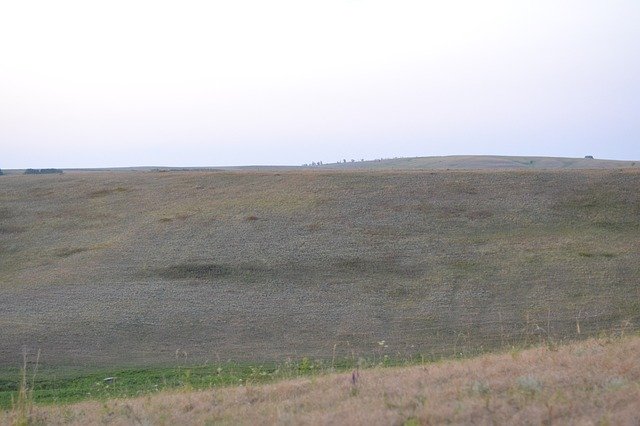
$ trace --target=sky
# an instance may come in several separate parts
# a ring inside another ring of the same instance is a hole
[[[52,1],[8,0],[0,3],[0,168],[156,166],[219,166],[261,164],[301,164],[315,161],[468,154],[558,156],[640,160],[640,2],[636,0],[470,1],[351,0],[105,1]]]

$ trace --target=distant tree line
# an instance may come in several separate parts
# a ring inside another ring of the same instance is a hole
[[[64,172],[60,169],[51,168],[41,169],[32,169],[30,168],[25,170],[24,174],[61,174]]]
[[[0,168],[0,175],[3,175],[4,174]]]
[[[381,162],[387,160],[408,158],[410,157],[394,157],[392,158],[379,158],[371,160],[366,160],[363,158],[359,159],[361,160],[351,159],[349,160],[345,159],[339,160],[334,164],[341,164],[361,162],[369,161],[370,162]],[[321,161],[314,161],[310,163],[306,163],[302,165],[303,167],[316,166],[321,166],[325,164]]]

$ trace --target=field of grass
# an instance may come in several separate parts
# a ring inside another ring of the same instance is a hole
[[[177,391],[161,391],[135,398],[83,402],[71,405],[37,406],[21,414],[16,410],[0,414],[0,424],[27,420],[34,423],[79,425],[94,424],[248,424],[358,424],[365,425],[472,424],[476,425],[507,424],[535,424],[636,425],[640,423],[640,336],[620,338],[600,338],[562,346],[546,345],[523,351],[514,350],[463,360],[451,360],[408,367],[361,369],[341,373],[313,375],[267,384],[249,382],[242,385],[195,391],[187,385]]]
[[[606,332],[635,329],[640,318],[640,169],[533,171],[440,171],[145,172],[69,174],[52,176],[3,176],[0,182],[0,367],[19,367],[23,350],[42,353],[42,367],[160,366],[175,362],[177,352],[192,363],[236,361],[280,362],[288,358],[370,357],[381,351],[376,342],[385,340],[384,354],[400,359],[415,355],[434,356],[470,353],[513,344],[535,343],[542,337],[579,338]]]
[[[514,170],[521,169],[541,169],[545,170],[556,169],[616,169],[626,167],[640,167],[640,163],[633,161],[608,160],[587,158],[539,157],[531,157],[476,155],[458,155],[456,156],[414,157],[375,160],[373,161],[352,161],[325,164],[319,167],[326,169],[338,169],[383,170],[480,170],[492,169]]]
[[[308,170],[340,171],[353,170],[383,171],[416,170],[426,171],[431,170],[533,170],[565,170],[640,168],[640,161],[631,161],[584,158],[520,156],[470,155],[454,155],[452,156],[415,157],[405,157],[369,160],[352,160],[331,162],[320,165],[288,166],[235,166],[213,167],[166,167],[162,166],[128,167],[105,169],[65,169],[65,173],[108,172],[178,172],[231,171],[278,172]],[[3,170],[9,175],[24,174],[23,169]]]
[[[137,368],[50,368],[43,370],[32,362],[26,369],[26,386],[29,390],[31,400],[43,405],[67,404],[89,399],[102,401],[117,398],[123,398],[174,390],[191,390],[244,385],[252,385],[337,371],[344,371],[359,365],[355,360],[337,360],[333,363],[313,361],[306,358],[298,360],[289,360],[282,363],[240,363],[230,362],[200,365],[182,365],[178,361],[174,366]],[[5,370],[5,378],[0,379],[0,410],[12,409],[16,403],[20,391],[22,371],[17,369]],[[372,359],[367,361],[373,365],[394,365],[392,361],[387,359],[377,360]]]

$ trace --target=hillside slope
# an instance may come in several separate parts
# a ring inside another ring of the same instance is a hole
[[[640,162],[630,161],[608,160],[587,158],[544,157],[526,156],[459,155],[455,156],[409,157],[390,159],[383,159],[371,161],[360,161],[326,164],[318,167],[322,169],[351,170],[507,170],[530,169],[542,170],[561,169],[611,169],[640,167]]]
[[[547,338],[582,337],[604,331],[633,329],[640,321],[640,170],[517,171],[241,172],[94,173],[53,176],[2,176],[0,191],[0,366],[19,366],[22,348],[42,351],[43,365],[142,365],[174,362],[177,353],[194,362],[221,360],[281,360],[291,357],[366,356],[383,353],[393,357],[463,353]]]
[[[101,402],[86,402],[64,407],[36,407],[31,420],[48,424],[123,424],[334,424],[367,425],[470,424],[479,425],[510,424],[597,424],[636,425],[640,423],[640,336],[618,340],[593,340],[561,347],[543,347],[522,352],[484,356],[470,360],[445,362],[412,367],[361,370],[354,383],[352,374],[338,374],[301,379],[260,386],[247,385],[196,392],[183,391],[136,398]],[[11,413],[5,413],[0,419],[3,423],[11,420]]]
[[[283,172],[317,170],[367,170],[371,171],[442,170],[553,170],[567,169],[574,170],[640,168],[640,161],[616,160],[585,158],[526,156],[468,155],[454,155],[450,156],[412,157],[387,158],[372,160],[342,160],[338,162],[312,166],[308,164],[302,166],[280,165],[215,166],[199,167],[142,166],[134,167],[64,169],[64,173],[111,172],[158,172],[234,171],[253,172]],[[8,175],[24,174],[24,169],[10,169],[5,171]]]

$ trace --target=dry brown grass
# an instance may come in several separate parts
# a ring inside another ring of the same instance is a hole
[[[79,403],[71,406],[44,406],[35,408],[31,420],[48,424],[108,424],[117,425],[140,424],[335,424],[381,425],[396,424],[515,424],[640,425],[640,336],[619,339],[598,339],[557,347],[545,346],[520,352],[487,355],[463,361],[448,361],[420,366],[361,370],[354,385],[352,374],[336,374],[259,386],[245,386],[196,392],[175,392],[124,400]],[[11,423],[11,413],[5,413],[0,422]]]

